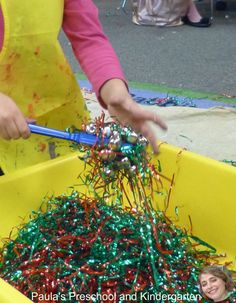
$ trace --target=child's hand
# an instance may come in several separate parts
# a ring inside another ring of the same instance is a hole
[[[149,140],[155,153],[158,153],[158,148],[155,134],[147,122],[151,121],[158,125],[163,129],[166,130],[167,126],[158,115],[154,112],[149,111],[144,109],[137,104],[132,98],[128,92],[125,84],[122,80],[118,79],[111,79],[104,84],[101,89],[100,93],[103,100],[106,104],[110,115],[123,125],[127,125],[132,127],[136,131],[140,133]]]
[[[29,137],[30,135],[30,131],[28,127],[27,123],[22,113],[13,100],[7,96],[1,93],[0,94],[0,137],[1,137],[7,140],[13,139],[17,139],[21,137],[25,139]]]

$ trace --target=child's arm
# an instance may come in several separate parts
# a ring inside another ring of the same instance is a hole
[[[143,109],[136,103],[132,99],[128,91],[124,76],[118,59],[110,43],[104,33],[98,18],[98,10],[91,0],[65,0],[65,4],[63,28],[71,42],[73,50],[80,64],[91,83],[102,106],[108,109],[110,114],[122,123],[132,126],[135,130],[140,132],[149,140],[153,147],[154,151],[157,151],[156,139],[154,134],[147,122],[151,121],[165,129],[167,128],[164,122],[154,113]]]
[[[29,137],[30,135],[30,131],[28,127],[27,123],[22,113],[13,100],[7,96],[1,93],[0,94],[0,137],[1,137],[7,140],[13,139],[17,139],[21,137],[25,139]]]
[[[65,0],[64,12],[63,29],[70,41],[75,55],[80,64],[81,67],[91,83],[96,94],[102,106],[106,107],[100,96],[100,89],[104,83],[113,78],[118,78],[124,81],[126,81],[116,54],[114,50],[103,31],[102,27],[99,21],[98,13],[98,9],[91,0]]]

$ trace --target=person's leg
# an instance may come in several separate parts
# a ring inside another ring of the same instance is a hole
[[[192,1],[190,1],[190,4],[187,12],[187,16],[190,21],[195,23],[200,21],[202,18],[202,17],[198,11],[198,10],[194,2]]]
[[[211,24],[210,18],[203,18],[200,14],[193,0],[190,0],[188,9],[187,10],[186,14],[182,19],[182,20],[184,23],[185,24],[196,27],[209,27]]]

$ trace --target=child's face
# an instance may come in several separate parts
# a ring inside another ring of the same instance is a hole
[[[222,279],[215,276],[211,274],[202,274],[200,278],[200,282],[202,290],[205,295],[206,296],[211,299],[215,302],[223,300],[227,294],[227,291],[225,287],[225,283]]]

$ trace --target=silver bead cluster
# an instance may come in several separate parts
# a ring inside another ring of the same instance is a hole
[[[144,147],[148,144],[147,139],[141,135],[138,134],[128,127],[121,127],[120,125],[113,123],[108,123],[101,127],[97,127],[94,123],[90,123],[84,128],[88,134],[95,134],[103,138],[108,139],[108,143],[99,147],[97,153],[98,157],[102,160],[103,164],[103,174],[109,178],[113,178],[115,174],[115,171],[124,170],[130,176],[134,176],[137,172],[137,164],[132,163],[135,156],[133,147],[140,145]],[[128,151],[127,153],[121,148],[125,145],[128,146]]]

